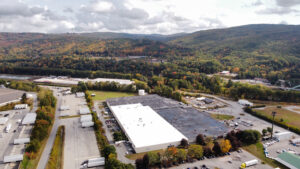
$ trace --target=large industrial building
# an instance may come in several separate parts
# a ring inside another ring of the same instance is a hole
[[[170,124],[162,117],[154,111],[151,107],[147,106],[143,106],[143,105],[139,103],[137,104],[128,104],[124,105],[110,106],[112,112],[118,122],[120,126],[123,130],[131,143],[136,153],[151,151],[165,148],[169,146],[178,146],[182,139],[187,139],[186,137]]]
[[[198,134],[202,134],[208,136],[220,136],[230,131],[225,124],[214,119],[208,113],[204,111],[200,111],[192,107],[180,102],[170,99],[158,96],[159,95],[153,94],[155,95],[136,96],[116,98],[107,99],[107,105],[110,107],[122,105],[135,104],[140,104],[144,106],[148,106],[154,110],[158,114],[185,136],[189,139],[190,142],[193,142]]]

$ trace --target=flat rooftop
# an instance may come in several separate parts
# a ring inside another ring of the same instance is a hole
[[[133,84],[133,81],[126,79],[119,79],[101,78],[92,79],[84,78],[77,78],[59,77],[45,77],[38,79],[34,80],[34,82],[43,83],[63,84],[68,85],[77,85],[79,81],[85,82],[89,82],[93,83],[100,82],[116,82],[120,84],[123,84],[128,85]]]
[[[5,88],[0,88],[0,104],[5,104],[5,103],[20,99],[24,92],[22,91],[16,90]]]
[[[150,107],[184,135],[191,141],[195,140],[196,136],[199,134],[203,134],[209,136],[219,136],[224,134],[228,132],[229,130],[224,123],[218,121],[210,117],[209,113],[204,111],[200,111],[192,107],[186,105],[177,101],[159,96],[154,94],[154,95],[137,96],[116,98],[107,99],[107,103],[111,106],[114,106],[130,104],[135,104],[139,103],[144,106],[148,106]]]
[[[114,115],[125,132],[129,139],[134,145],[135,148],[147,147],[149,146],[165,144],[170,144],[174,142],[179,142],[183,139],[187,139],[187,138],[157,113],[149,106],[144,106],[139,103],[137,104],[119,105],[110,107]]]

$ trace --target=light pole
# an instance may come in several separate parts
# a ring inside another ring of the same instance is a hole
[[[274,120],[276,113],[274,110],[272,113],[273,118],[272,122],[272,126],[271,139],[273,139],[273,132]]]

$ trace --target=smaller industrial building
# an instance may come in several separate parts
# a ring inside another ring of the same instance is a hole
[[[300,167],[300,156],[298,155],[287,152],[285,152],[281,153],[277,158],[274,159],[278,162],[291,169],[299,169]]]
[[[36,120],[37,114],[35,113],[27,113],[23,120],[22,121],[22,125],[25,125],[34,124]]]
[[[111,110],[118,123],[125,133],[127,137],[132,144],[132,146],[136,153],[146,152],[166,148],[169,146],[178,146],[183,138],[184,139],[188,140],[184,135],[175,128],[149,106],[144,106],[139,103],[137,104],[131,104],[114,106],[110,106],[110,110]]]

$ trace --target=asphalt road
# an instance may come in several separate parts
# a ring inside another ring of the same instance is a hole
[[[57,94],[54,89],[53,92],[54,92],[54,96],[56,96],[57,100],[57,104],[56,108],[55,119],[51,132],[46,145],[40,159],[38,164],[37,169],[45,169],[46,165],[48,161],[51,150],[53,146],[57,130],[60,124],[59,117],[59,107],[61,106],[62,102],[62,98],[61,93],[58,97]]]

